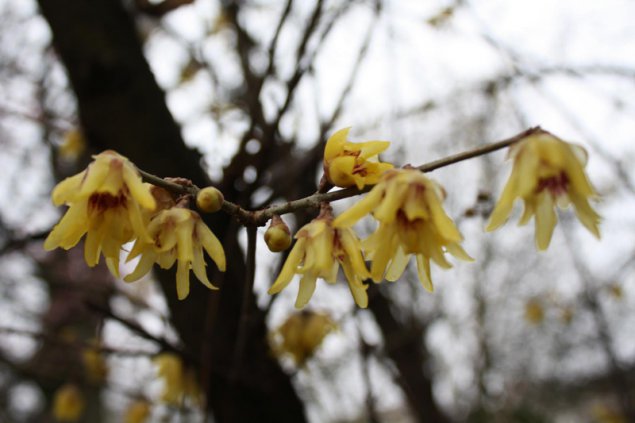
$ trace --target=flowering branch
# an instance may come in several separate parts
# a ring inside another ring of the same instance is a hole
[[[222,210],[246,227],[248,235],[247,274],[243,310],[234,353],[236,362],[240,363],[244,347],[254,275],[257,227],[272,221],[263,238],[271,251],[279,252],[291,246],[291,233],[279,216],[302,209],[321,207],[320,215],[297,231],[297,240],[269,293],[274,294],[285,288],[296,273],[302,274],[296,308],[304,307],[314,292],[318,277],[334,284],[338,266],[342,266],[357,305],[366,309],[368,301],[364,279],[396,281],[403,273],[411,256],[415,257],[419,279],[427,291],[433,291],[430,267],[431,261],[444,268],[452,267],[445,253],[462,260],[475,261],[461,246],[463,236],[443,208],[444,188],[423,173],[515,145],[508,156],[514,160],[512,172],[484,230],[491,231],[505,224],[517,199],[523,200],[525,207],[520,224],[535,218],[535,241],[539,251],[548,248],[557,220],[556,208],[572,204],[581,223],[599,239],[601,217],[588,202],[598,195],[585,173],[586,151],[581,147],[561,140],[538,126],[506,139],[415,167],[407,164],[396,170],[393,164],[379,161],[379,154],[389,147],[389,141],[351,142],[347,140],[350,127],[333,133],[324,147],[324,176],[317,193],[297,200],[249,211],[229,201],[213,185],[199,189],[187,178],[160,178],[141,171],[145,179],[164,189],[157,191],[145,183],[132,162],[110,150],[97,155],[86,170],[61,182],[52,193],[54,205],[69,204],[66,214],[45,240],[44,249],[71,248],[86,234],[85,255],[88,266],[96,266],[102,253],[111,272],[118,278],[122,245],[134,238],[135,243],[126,260],[140,257],[137,267],[123,279],[131,283],[149,272],[155,263],[166,269],[177,263],[176,284],[178,299],[185,299],[189,295],[190,271],[209,289],[218,289],[208,280],[204,254],[209,255],[221,272],[226,270],[226,257],[221,243],[190,205],[195,201],[199,212],[212,213]],[[363,248],[351,227],[370,212],[379,223],[377,230],[365,240]],[[369,192],[366,196],[336,218],[332,215],[331,202]],[[344,188],[329,193],[329,184]],[[363,257],[371,258],[370,273]],[[238,378],[234,369],[232,379]]]
[[[266,207],[262,209],[253,211],[247,210],[232,202],[225,200],[222,206],[223,211],[233,216],[240,222],[248,226],[263,226],[275,215],[282,215],[308,208],[319,208],[321,203],[335,201],[359,195],[368,192],[373,186],[368,186],[362,189],[352,187],[324,193],[317,193],[300,199]],[[548,132],[537,126],[528,129],[512,137],[488,144],[457,154],[418,166],[417,169],[425,173],[463,161],[480,156],[505,148],[531,135],[548,134]],[[143,179],[148,182],[166,189],[177,194],[196,196],[201,189],[192,184],[182,184],[158,177],[142,170],[138,169]]]

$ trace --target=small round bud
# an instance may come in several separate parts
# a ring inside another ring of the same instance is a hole
[[[197,206],[201,211],[211,213],[215,212],[221,209],[222,205],[224,201],[224,197],[222,193],[217,189],[213,187],[207,187],[200,190],[197,196],[196,201]]]
[[[265,233],[264,238],[269,249],[273,252],[280,252],[286,250],[291,245],[292,239],[289,228],[279,216],[274,215],[268,228]]]

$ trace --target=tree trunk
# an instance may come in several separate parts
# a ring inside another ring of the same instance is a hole
[[[398,372],[397,381],[402,388],[412,412],[418,421],[432,423],[446,423],[450,421],[441,411],[434,400],[432,388],[432,379],[425,371],[428,359],[424,341],[425,328],[418,325],[409,328],[397,320],[390,307],[390,301],[382,292],[380,287],[371,283],[369,290],[369,308],[378,324],[384,338],[385,350],[386,355],[394,362]]]
[[[178,126],[167,109],[163,92],[158,86],[144,56],[133,19],[119,0],[38,0],[43,14],[51,26],[56,49],[66,67],[72,87],[77,97],[81,124],[90,145],[97,150],[114,149],[126,156],[143,169],[161,176],[179,176],[191,179],[197,186],[206,185],[208,180],[200,165],[200,155],[184,145]],[[201,378],[208,389],[208,406],[218,421],[305,421],[304,408],[289,379],[269,353],[264,318],[252,300],[247,344],[239,372],[234,372],[234,350],[239,328],[245,276],[244,258],[237,241],[238,228],[224,212],[205,219],[225,247],[228,260],[220,291],[210,292],[193,278],[190,296],[184,301],[176,300],[174,271],[160,271],[159,275],[170,307],[172,319],[188,352],[206,373]],[[210,265],[214,283],[220,281],[220,273],[212,271],[215,265]]]

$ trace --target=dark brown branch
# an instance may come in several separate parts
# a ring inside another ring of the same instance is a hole
[[[154,342],[160,346],[163,351],[173,352],[185,358],[191,362],[195,362],[195,358],[186,355],[184,351],[180,348],[167,341],[166,339],[152,335],[137,323],[126,319],[116,315],[110,310],[92,302],[86,302],[86,306],[90,309],[98,313],[107,318],[117,321],[133,332],[144,338]]]
[[[185,5],[193,4],[194,0],[165,0],[159,3],[154,3],[147,0],[136,0],[136,5],[139,11],[147,15],[159,18],[170,12],[175,10]]]

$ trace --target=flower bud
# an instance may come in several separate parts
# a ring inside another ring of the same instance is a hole
[[[224,199],[223,194],[219,190],[214,187],[209,186],[200,190],[197,196],[196,201],[197,206],[201,211],[211,213],[215,212],[221,209]]]
[[[292,240],[289,228],[279,216],[274,215],[268,228],[265,233],[264,238],[269,249],[273,252],[280,252],[286,250],[291,244]]]

